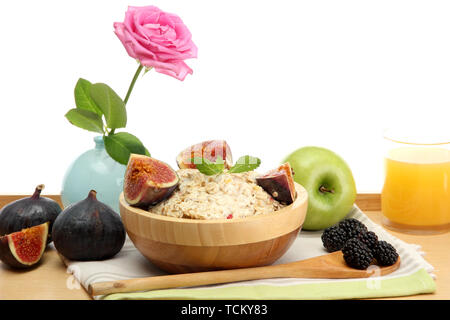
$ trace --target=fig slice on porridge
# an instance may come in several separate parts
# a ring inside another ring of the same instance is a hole
[[[229,146],[226,141],[222,140],[209,140],[191,146],[180,152],[176,159],[178,167],[181,169],[189,169],[187,168],[195,169],[196,165],[191,159],[198,158],[203,158],[208,160],[214,163],[219,157],[223,159],[225,168],[228,169],[232,166],[233,160],[231,150]]]
[[[158,203],[169,197],[179,184],[179,178],[177,174],[170,166],[163,162],[153,158],[144,155],[132,154],[130,157],[125,174],[124,181],[124,198],[131,206],[144,207]]]
[[[296,193],[294,181],[293,176],[293,171],[289,163],[284,163],[276,169],[270,171],[266,174],[261,176],[256,179],[257,183],[268,193],[275,199],[280,202],[286,204],[292,204],[296,197]]]

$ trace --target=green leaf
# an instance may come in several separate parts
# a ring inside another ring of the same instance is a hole
[[[261,162],[260,158],[252,157],[247,155],[239,158],[233,167],[232,166],[228,172],[229,173],[240,173],[254,170],[260,166]]]
[[[86,130],[100,133],[104,133],[103,128],[103,122],[101,118],[98,114],[91,111],[86,110],[82,109],[72,109],[67,112],[65,116],[71,124]]]
[[[219,156],[221,155],[217,156],[215,163],[214,163],[217,169],[221,171],[219,172],[223,172],[225,168],[225,162],[221,156]]]
[[[224,170],[224,163],[223,159],[219,156],[216,160],[216,162],[215,163],[205,158],[197,157],[192,158],[191,161],[195,164],[197,169],[202,173],[209,176],[222,173]]]
[[[93,112],[97,114],[101,117],[103,114],[100,108],[96,104],[91,97],[90,92],[92,84],[87,80],[80,78],[77,83],[75,87],[74,93],[76,106],[79,109],[87,110]]]
[[[145,148],[145,155],[150,157],[151,155],[147,148]]]
[[[103,113],[105,117],[108,128],[112,129],[123,128],[126,126],[127,121],[127,117],[125,105],[122,99],[107,85],[103,83],[97,83],[92,85],[90,91],[90,95],[93,100]]]
[[[104,136],[105,149],[112,158],[118,162],[125,165],[128,163],[129,157],[132,153],[136,154],[149,155],[148,151],[139,139],[133,135],[129,133],[125,132],[121,132],[115,134]]]

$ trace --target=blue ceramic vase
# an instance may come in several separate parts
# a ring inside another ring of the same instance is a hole
[[[119,196],[123,189],[123,183],[126,166],[122,165],[111,158],[105,150],[103,139],[100,135],[94,138],[95,144],[95,148],[87,151],[81,155],[71,164],[66,173],[63,182],[61,194],[61,198],[64,208],[87,197],[89,191],[93,189],[97,192],[97,199],[102,202],[108,205],[119,214]]]

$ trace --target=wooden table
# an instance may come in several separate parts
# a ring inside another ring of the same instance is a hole
[[[23,271],[12,270],[0,262],[0,300],[13,299],[36,299],[81,300],[92,299],[86,292],[67,271],[54,248],[48,248],[45,253],[39,266],[31,270]],[[434,266],[437,278],[436,283],[437,291],[433,294],[426,294],[413,296],[390,298],[388,299],[450,299],[450,261],[449,257],[450,241],[450,232],[446,234],[422,236],[403,234],[387,230],[393,235],[407,242],[421,245],[426,254],[425,259]],[[381,219],[379,194],[360,194],[357,200],[358,205],[374,222],[379,223]],[[10,202],[24,196],[0,196],[0,207]],[[49,196],[58,201],[59,196]]]

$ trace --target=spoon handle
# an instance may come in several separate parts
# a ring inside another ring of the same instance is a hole
[[[277,265],[271,266],[225,270],[201,272],[169,275],[141,278],[104,282],[93,283],[89,285],[88,292],[91,296],[111,294],[112,293],[122,293],[182,287],[188,287],[226,283],[241,281],[272,278],[283,277],[284,272]]]

